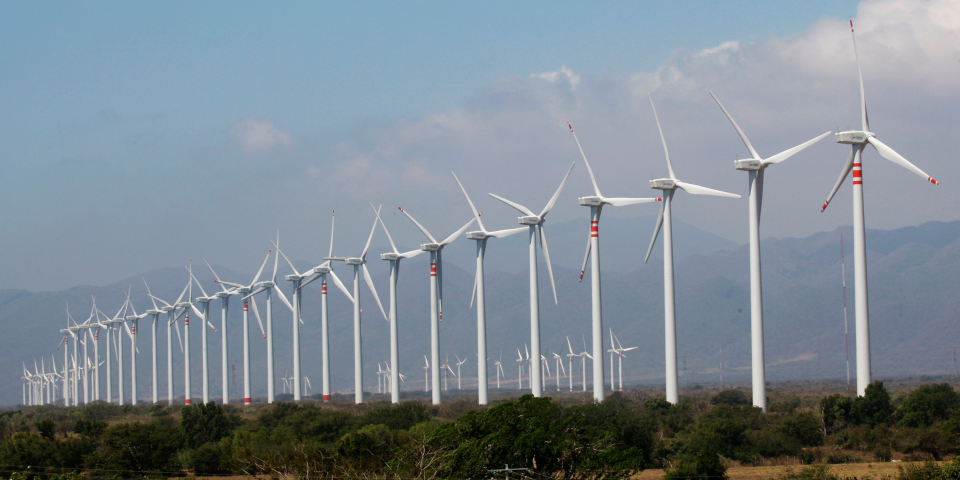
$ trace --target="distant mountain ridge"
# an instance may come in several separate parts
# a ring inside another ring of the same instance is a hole
[[[887,231],[867,230],[874,376],[953,373],[952,345],[960,342],[960,222],[934,222]],[[805,237],[762,240],[767,377],[772,381],[805,378],[837,378],[845,376],[840,256],[840,234],[846,238],[851,368],[855,373],[853,353],[855,346],[851,228],[846,227]],[[678,346],[687,372],[682,383],[717,381],[722,363],[725,381],[747,381],[750,374],[748,248],[679,223],[676,268]],[[624,380],[663,383],[663,300],[661,255],[642,263],[653,219],[609,219],[602,225],[603,305],[605,331],[611,327],[625,345],[641,347],[624,360]],[[0,363],[1,405],[19,404],[21,363],[54,357],[59,369],[64,352],[56,350],[65,321],[64,307],[68,301],[73,317],[82,322],[90,312],[90,293],[96,296],[98,308],[112,316],[123,302],[123,289],[130,285],[138,312],[150,307],[140,275],[102,287],[80,286],[57,292],[0,291],[0,346],[6,353]],[[547,225],[560,305],[554,305],[545,268],[540,268],[542,340],[545,354],[566,352],[566,339],[581,345],[590,331],[590,296],[588,278],[577,282],[587,234],[582,221]],[[528,280],[524,233],[501,242],[491,242],[487,256],[488,354],[492,361],[502,356],[509,380],[516,383],[516,351],[529,341]],[[468,306],[473,280],[473,243],[459,239],[445,256],[444,320],[441,326],[442,357],[471,358],[463,365],[464,385],[475,385],[476,312]],[[422,389],[422,355],[429,352],[428,261],[425,255],[404,261],[399,282],[399,309],[402,371],[407,377],[406,390]],[[335,391],[352,391],[352,315],[349,303],[337,289],[329,288],[333,384]],[[376,364],[389,358],[388,327],[364,284],[361,291],[366,390],[376,389]],[[304,374],[320,386],[319,284],[304,288],[302,354]],[[290,357],[292,314],[278,302],[274,306],[277,377],[291,369]],[[180,265],[144,273],[154,294],[171,302],[182,292],[187,273]],[[250,315],[254,395],[265,395],[265,346],[257,321]],[[139,392],[149,398],[149,318],[140,321]],[[230,362],[241,369],[240,301],[233,297],[229,320]],[[210,332],[211,391],[220,392],[219,333]],[[191,326],[195,395],[200,393],[200,321]],[[386,264],[368,254],[380,298],[387,304]],[[161,398],[165,398],[165,326],[159,326]],[[193,266],[208,295],[219,288],[205,265]],[[174,339],[175,392],[182,396],[182,356]],[[221,279],[248,283],[253,276],[215,265]],[[292,288],[281,276],[287,272],[282,261],[277,283],[288,297]],[[348,285],[351,270],[339,266],[337,272]],[[314,266],[296,260],[298,270]],[[265,316],[265,302],[259,298],[260,314]],[[580,369],[576,367],[575,382],[580,385]]]

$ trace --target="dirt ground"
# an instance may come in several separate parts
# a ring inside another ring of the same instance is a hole
[[[871,478],[875,480],[894,478],[900,473],[899,467],[909,465],[905,462],[884,462],[882,463],[863,463],[830,465],[830,472],[835,474],[842,478],[855,478],[860,479]],[[790,468],[796,471],[804,467],[800,465],[780,465],[778,466],[763,466],[751,467],[747,466],[731,467],[727,471],[730,480],[767,480],[775,478]],[[634,478],[640,480],[660,480],[663,476],[663,470],[653,469],[644,471]]]

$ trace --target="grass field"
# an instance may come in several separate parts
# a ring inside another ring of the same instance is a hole
[[[905,467],[911,464],[906,462],[878,462],[872,463],[838,464],[829,466],[830,472],[842,478],[856,478],[862,480],[868,478],[876,480],[896,478],[900,472],[900,467]],[[727,474],[730,480],[767,480],[776,478],[791,469],[797,471],[805,466],[802,465],[776,465],[772,466],[744,466],[732,467],[727,470]],[[658,480],[662,478],[664,471],[659,469],[644,470],[640,475],[633,477],[639,480]]]

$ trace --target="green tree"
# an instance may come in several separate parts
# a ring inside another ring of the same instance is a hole
[[[664,480],[710,480],[727,479],[726,468],[722,463],[718,454],[707,451],[700,451],[693,455],[686,456],[678,461],[675,469],[667,470],[664,476]]]
[[[56,422],[50,419],[46,418],[38,421],[35,425],[40,435],[45,439],[50,440],[54,440],[55,436]]]
[[[180,424],[186,445],[191,448],[195,448],[209,442],[216,442],[229,435],[232,429],[232,423],[221,406],[212,402],[205,404],[201,403],[194,406],[185,406],[181,408],[182,419]]]
[[[378,469],[384,466],[391,460],[396,444],[393,432],[384,425],[367,425],[359,430],[344,436],[336,445],[336,449],[339,454],[359,466],[371,469]]]
[[[890,422],[890,420],[894,411],[889,394],[885,389],[882,381],[874,381],[867,386],[864,396],[855,399],[851,408],[851,416],[855,423],[874,426]]]
[[[126,423],[112,426],[106,429],[101,438],[102,442],[97,454],[97,467],[106,469],[143,474],[151,472],[170,472],[176,469],[176,454],[183,442],[180,431],[171,424],[162,423],[140,424]]]
[[[899,426],[914,427],[930,426],[939,421],[949,418],[951,410],[960,406],[960,397],[948,383],[923,385],[912,391],[895,413]]]
[[[820,399],[820,408],[824,425],[829,432],[833,432],[851,423],[851,412],[854,400],[849,397],[839,394],[834,394]]]
[[[713,405],[744,405],[742,406],[750,405],[750,398],[743,391],[731,389],[721,391],[710,399],[710,403]]]

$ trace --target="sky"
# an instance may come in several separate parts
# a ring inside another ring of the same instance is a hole
[[[960,1],[869,0],[789,2],[584,2],[364,3],[144,2],[0,3],[0,156],[4,181],[0,196],[0,288],[43,290],[102,284],[202,257],[242,272],[254,272],[278,229],[287,256],[319,262],[330,242],[330,211],[337,209],[337,251],[361,250],[373,218],[370,201],[393,213],[400,204],[431,229],[451,232],[469,219],[469,210],[450,172],[455,171],[492,229],[517,225],[513,210],[484,194],[494,192],[539,211],[573,162],[577,165],[549,221],[583,219],[585,237],[588,217],[575,198],[593,189],[565,122],[573,123],[605,196],[655,196],[646,181],[666,174],[665,161],[647,94],[655,103],[678,179],[745,195],[747,174],[733,170],[731,161],[749,154],[707,91],[714,91],[765,157],[829,131],[858,127],[859,93],[848,16],[855,22],[872,128],[879,138],[941,182],[938,188],[869,150],[863,161],[868,228],[889,228],[960,219],[960,170],[957,166],[960,88]],[[804,236],[852,223],[849,179],[826,212],[819,212],[849,150],[830,136],[766,174],[762,237]],[[741,243],[746,242],[747,201],[680,194],[673,215],[708,232]],[[395,213],[384,218],[398,244],[414,247],[423,240],[411,224]],[[631,218],[654,214],[655,206],[609,207],[603,214]]]

